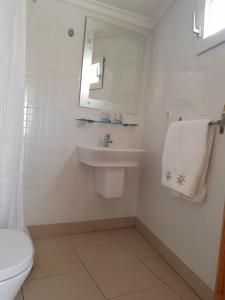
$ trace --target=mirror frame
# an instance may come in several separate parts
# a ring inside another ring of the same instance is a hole
[[[137,98],[137,111],[135,112],[121,110],[120,108],[111,102],[97,99],[93,99],[89,97],[90,89],[90,85],[87,79],[86,81],[83,74],[88,73],[90,65],[92,64],[93,42],[93,38],[87,30],[88,20],[90,18],[100,22],[104,22],[107,24],[138,34],[143,37],[143,54],[145,53],[146,41],[146,36],[145,34],[113,23],[90,16],[85,16],[85,23],[83,43],[83,51],[82,60],[80,81],[79,102],[79,107],[84,108],[93,109],[101,111],[109,111],[117,113],[122,113],[137,116],[139,113],[140,107],[140,103]],[[101,88],[105,82],[103,77],[105,69],[105,63],[107,59],[106,55],[99,58],[100,62],[100,70],[101,82],[92,84],[95,87],[90,90]],[[141,77],[143,80],[143,72],[144,60],[143,58],[142,67]],[[141,83],[139,93],[141,96]],[[87,43],[91,46],[86,47]],[[98,107],[102,106],[102,108]]]

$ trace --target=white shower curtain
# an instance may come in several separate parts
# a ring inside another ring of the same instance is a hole
[[[25,0],[0,0],[0,228],[11,228],[23,230],[23,110],[24,96],[25,74],[25,61],[26,33]]]

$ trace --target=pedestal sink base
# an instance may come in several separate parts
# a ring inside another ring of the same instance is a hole
[[[100,168],[96,167],[94,172],[95,182],[96,192],[106,198],[119,198],[123,196],[124,187],[125,181],[125,168],[109,168],[111,167],[105,168]]]

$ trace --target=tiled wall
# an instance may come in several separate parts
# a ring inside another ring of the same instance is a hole
[[[128,216],[134,216],[136,212],[138,189],[139,169],[128,170],[124,198],[118,199],[106,200],[96,194],[93,181],[93,169],[79,163],[76,148],[77,144],[97,144],[107,131],[112,133],[115,144],[125,144],[138,147],[142,144],[142,124],[137,128],[110,127],[109,125],[82,125],[74,120],[79,116],[98,117],[99,113],[91,110],[79,108],[79,78],[81,70],[84,26],[86,15],[98,16],[92,13],[56,0],[40,0],[36,2],[28,0],[28,34],[27,57],[27,82],[25,98],[25,106],[26,118],[24,122],[25,130],[24,195],[25,214],[26,224],[43,224],[108,218]],[[74,38],[69,38],[67,32],[70,27],[74,28],[75,34]],[[143,104],[141,106],[138,118],[142,119]],[[149,65],[146,63],[146,73]]]
[[[215,141],[208,179],[208,195],[205,203],[197,205],[172,196],[169,190],[161,186],[161,158],[167,129],[170,122],[179,118],[188,119],[210,118],[215,119],[220,118],[225,99],[225,45],[220,46],[200,56],[195,55],[196,38],[192,33],[192,15],[197,5],[197,0],[178,0],[172,7],[165,17],[153,32],[153,50],[151,88],[151,95],[146,115],[144,140],[147,151],[142,178],[141,194],[138,211],[138,217],[185,263],[212,288],[214,287],[221,226],[225,194],[224,180],[225,176],[225,161],[224,157],[225,141],[225,135],[216,134]],[[171,112],[171,119],[167,121],[166,114],[167,110]]]

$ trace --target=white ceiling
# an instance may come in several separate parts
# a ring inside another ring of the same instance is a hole
[[[169,8],[175,0],[98,0],[98,2],[112,6],[116,8],[125,10],[125,11],[139,15],[143,17],[148,18],[153,25],[157,24],[157,23]]]

